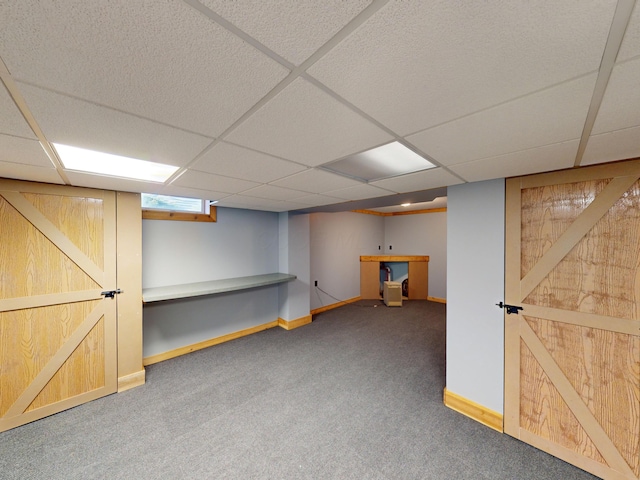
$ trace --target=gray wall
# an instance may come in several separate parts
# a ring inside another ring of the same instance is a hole
[[[292,215],[287,212],[282,212],[279,217],[279,271],[296,275],[296,280],[280,285],[279,290],[280,301],[279,306],[279,318],[290,321],[309,315],[310,309],[310,222],[309,215]]]
[[[348,212],[339,213],[316,213],[310,215],[311,310],[360,295],[360,255],[381,255],[384,241],[384,217]],[[325,290],[326,294],[313,286],[317,279],[319,289]]]
[[[446,285],[447,273],[447,212],[384,217],[385,244],[385,254],[396,255],[429,255],[429,296],[446,299],[447,295]]]
[[[143,240],[143,288],[278,272],[279,268],[279,222],[277,213],[218,208],[218,222],[211,223],[145,220],[142,227]],[[143,355],[147,357],[276,320],[279,315],[279,290],[277,286],[238,292],[144,305],[143,314]]]
[[[503,179],[449,187],[447,204],[448,241],[447,252],[448,283],[447,294],[447,389],[466,398],[503,414],[504,330],[503,310],[494,305],[504,299],[504,229],[505,183]]]

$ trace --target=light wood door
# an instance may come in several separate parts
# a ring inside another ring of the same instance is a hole
[[[524,307],[519,315],[505,315],[505,432],[602,478],[635,479],[640,477],[640,184],[640,161],[622,163],[507,180],[506,217],[507,237],[505,303]]]
[[[115,193],[110,192],[0,180],[0,432],[114,392],[117,388],[116,327],[116,300],[101,297],[102,290],[115,290],[116,272],[116,254]]]

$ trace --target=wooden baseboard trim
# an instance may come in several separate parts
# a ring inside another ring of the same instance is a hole
[[[312,322],[312,315],[306,315],[308,316],[301,317],[297,319],[288,321],[278,317],[278,325],[286,330],[291,330],[308,324]]]
[[[359,296],[348,299],[339,302],[314,309],[310,311],[310,314],[313,315],[327,311],[352,303],[359,301],[362,298]]]
[[[428,302],[429,301],[446,304],[447,303],[446,298],[433,297],[429,296],[427,298]]]
[[[444,392],[444,405],[489,427],[503,434],[503,415],[474,402],[461,396],[449,391],[445,387]]]
[[[239,331],[186,346],[166,352],[143,358],[143,365],[146,366],[183,355],[229,341],[272,328],[279,326],[278,320],[274,320],[274,321]]]
[[[145,372],[144,368],[138,372],[123,376],[118,378],[118,382],[117,391],[118,393],[143,385],[145,382]]]

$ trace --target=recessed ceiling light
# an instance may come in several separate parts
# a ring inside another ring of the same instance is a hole
[[[96,151],[54,143],[55,148],[62,162],[65,169],[88,173],[119,177],[160,183],[166,181],[179,167]]]
[[[374,181],[424,170],[435,167],[432,163],[400,143],[394,142],[335,161],[320,167],[328,171],[370,182]]]
[[[411,205],[411,203],[404,203],[400,205],[403,207],[407,207]]]

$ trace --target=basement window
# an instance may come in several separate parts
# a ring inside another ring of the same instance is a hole
[[[141,197],[142,215],[143,219],[158,220],[194,221],[205,222],[215,222],[217,218],[216,212],[216,208],[211,201],[202,199],[164,195],[142,193]]]

